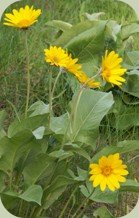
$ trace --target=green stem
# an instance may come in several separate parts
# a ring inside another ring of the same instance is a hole
[[[41,216],[42,212],[43,213],[45,206],[46,204],[47,206],[47,200],[46,202],[47,198],[47,195],[45,200],[45,197],[44,200],[41,206],[42,207],[37,208],[35,212],[36,217]],[[55,166],[52,173],[52,176],[50,177],[49,184],[51,184],[53,180],[53,178],[55,174],[58,164],[58,159],[57,162],[56,161]],[[44,187],[44,191],[47,189],[48,185],[48,184]]]
[[[52,72],[49,72],[49,108],[50,118],[51,120],[52,112]]]
[[[16,109],[16,108],[12,102],[8,100],[6,100],[11,106],[14,111],[19,122],[21,122],[20,118]]]
[[[79,187],[76,187],[71,194],[70,198],[68,200],[65,205],[58,218],[62,218],[67,208],[67,207],[69,204],[71,200],[74,195],[74,194],[78,188]]]
[[[89,200],[88,198],[83,206],[84,206],[84,207],[81,212],[80,212],[76,218],[80,218],[83,214],[89,201]]]
[[[61,76],[62,72],[62,69],[60,69],[58,74],[55,80],[52,91],[52,99],[53,101],[54,94],[56,87],[58,81],[60,76]]]
[[[89,200],[89,199],[93,193],[95,191],[93,190],[90,195],[86,198],[84,200],[82,203],[83,204],[80,204],[76,211],[73,215],[72,218],[77,217],[75,218],[79,218],[82,214],[84,212],[85,208],[84,209],[81,213],[80,212],[78,216],[76,216],[81,209],[84,205],[84,204],[88,205],[87,204]]]
[[[22,217],[22,210],[24,201],[21,199],[20,205],[19,208],[19,214],[18,215]]]
[[[75,107],[73,107],[71,112],[69,121],[65,131],[65,133],[63,137],[61,148],[63,149],[65,143],[66,137],[67,131],[68,133],[69,127],[71,130],[71,135],[72,133],[71,122],[73,118],[73,127],[75,124],[75,116],[77,111],[78,103],[79,103],[80,97],[84,88],[83,85],[79,90],[76,96],[75,97],[74,101],[75,103]],[[73,140],[74,142],[74,139]]]
[[[60,70],[55,80],[53,87],[52,86],[52,72],[49,72],[49,106],[50,118],[49,122],[50,121],[53,114],[53,107],[52,109],[53,104],[54,94],[58,80],[62,72],[61,69]],[[49,123],[50,125],[50,122]]]
[[[27,30],[25,30],[25,44],[26,58],[26,71],[27,85],[27,90],[26,99],[25,114],[25,119],[27,117],[27,113],[29,104],[30,92],[30,69],[29,62],[30,64],[29,55],[28,40],[27,39],[28,37]]]

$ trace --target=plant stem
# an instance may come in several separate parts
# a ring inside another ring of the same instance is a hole
[[[27,39],[28,37],[27,30],[25,30],[25,44],[26,58],[26,71],[27,85],[27,90],[26,99],[25,114],[25,119],[27,117],[27,113],[29,104],[30,92],[30,69],[29,62],[30,64],[29,55],[28,40]]]
[[[52,109],[53,103],[53,99],[55,98],[53,98],[57,83],[60,76],[62,72],[61,69],[60,69],[58,74],[55,80],[53,87],[52,86],[52,72],[49,72],[49,106],[50,118],[49,123],[50,125],[50,121],[53,114],[53,107]]]
[[[89,199],[87,199],[85,203],[84,207],[81,212],[80,212],[76,218],[80,218],[83,214],[86,208],[87,203],[88,205]]]
[[[60,76],[61,76],[62,70],[60,67],[59,73],[58,73],[53,86],[52,91],[52,99],[53,101],[54,94],[56,87],[58,81]]]
[[[21,199],[20,205],[19,208],[19,214],[17,215],[22,216],[22,210],[24,201]]]
[[[78,216],[76,216],[81,209],[83,205],[88,203],[90,196],[93,194],[94,190],[93,190],[90,195],[86,198],[84,200],[82,203],[83,204],[80,204],[76,211],[73,215],[72,218],[77,217],[75,218],[79,218],[81,216],[85,209],[85,207],[83,211],[81,211],[81,214],[80,212]]]
[[[70,198],[68,200],[65,205],[58,218],[62,218],[62,217],[64,214],[67,208],[67,207],[71,200],[74,195],[74,194],[78,188],[79,187],[76,187],[71,194]]]
[[[52,72],[49,72],[49,108],[50,118],[51,120],[52,112]]]

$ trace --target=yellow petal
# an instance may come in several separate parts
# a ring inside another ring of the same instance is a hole
[[[108,180],[112,185],[118,189],[120,188],[120,185],[117,178],[114,174],[111,174],[108,178]]]
[[[101,191],[104,191],[106,188],[107,181],[105,176],[104,179],[101,181],[100,186]]]
[[[94,179],[93,186],[96,187],[99,185],[104,178],[102,174],[97,175]]]

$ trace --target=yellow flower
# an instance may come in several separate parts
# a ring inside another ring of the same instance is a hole
[[[86,86],[90,88],[96,88],[100,87],[100,83],[95,81],[95,80],[90,78],[84,73],[82,69],[82,65],[77,63],[78,62],[78,58],[73,59],[70,54],[69,57],[69,58],[66,64],[66,68],[65,66],[66,70],[67,70],[71,73],[75,75],[75,76],[78,80],[81,83]]]
[[[120,58],[118,54],[117,54],[113,51],[108,54],[108,51],[105,52],[105,57],[102,58],[102,76],[104,80],[112,84],[113,85],[117,85],[119,86],[126,81],[122,76],[124,75],[127,70],[123,68],[122,69],[121,63],[123,60],[124,59]]]
[[[62,67],[66,70],[73,74],[78,80],[82,84],[91,88],[96,88],[100,86],[100,83],[95,81],[92,79],[88,78],[88,77],[82,70],[82,65],[77,63],[78,62],[78,58],[72,58],[71,54],[68,54],[67,51],[66,51],[60,47],[52,46],[49,47],[51,48],[44,50],[45,54],[45,58],[46,62],[51,63],[49,64],[54,65],[58,67]]]
[[[51,63],[49,64],[54,65],[60,67],[66,67],[67,62],[69,58],[67,52],[60,47],[52,46],[51,45],[49,49],[46,49],[44,50],[45,54],[45,58],[46,62]]]
[[[78,60],[78,58],[73,59],[70,54],[65,67],[66,69],[67,70],[71,73],[75,74],[79,71],[80,71],[82,67],[81,64],[77,64]]]
[[[80,81],[79,82],[86,86],[90,88],[96,88],[100,87],[100,82],[95,81],[93,78],[89,78],[83,71],[79,71],[75,73],[76,78]]]
[[[105,190],[107,186],[111,191],[115,191],[115,190],[120,188],[120,183],[118,182],[125,182],[126,180],[124,176],[128,174],[128,171],[126,170],[127,166],[122,163],[122,160],[120,160],[119,153],[115,153],[117,154],[109,155],[108,157],[104,156],[101,157],[98,164],[94,163],[90,164],[90,173],[91,175],[89,180],[92,182],[94,187],[96,187],[100,184],[100,188],[103,192]]]
[[[37,23],[37,18],[40,16],[41,12],[41,10],[39,9],[36,10],[32,7],[34,6],[30,7],[27,5],[26,4],[25,8],[20,8],[19,11],[15,9],[13,9],[12,13],[6,13],[5,16],[4,21],[5,19],[4,25],[15,27],[23,29],[25,29],[29,27],[35,23],[36,21]]]

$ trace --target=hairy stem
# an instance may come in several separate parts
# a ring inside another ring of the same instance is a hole
[[[25,30],[25,44],[26,58],[26,75],[27,87],[26,100],[25,113],[25,117],[27,117],[27,113],[29,104],[30,92],[30,69],[29,62],[30,64],[29,55],[28,40],[27,39],[28,37],[27,30]]]

